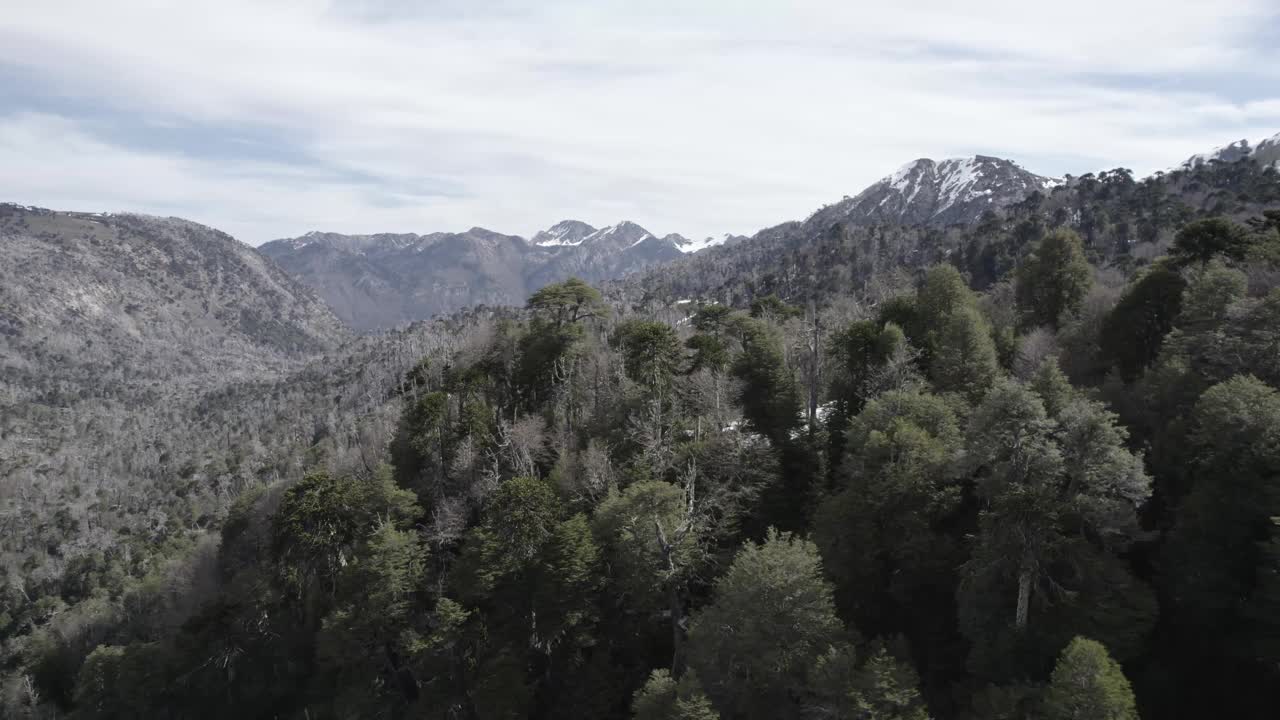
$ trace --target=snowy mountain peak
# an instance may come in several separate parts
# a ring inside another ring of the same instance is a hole
[[[860,224],[890,223],[915,225],[920,224],[946,225],[975,223],[986,210],[1005,206],[1021,200],[1033,192],[1047,190],[1058,184],[1057,180],[1032,174],[1008,159],[977,155],[939,161],[923,158],[908,163],[856,195],[819,210],[805,222],[827,226],[837,222]]]
[[[564,220],[543,231],[536,233],[531,240],[532,244],[545,247],[566,246],[578,245],[588,236],[596,232],[596,228],[586,223],[575,220]]]
[[[1167,169],[1166,173],[1189,170],[1216,162],[1232,163],[1249,158],[1264,166],[1274,166],[1280,168],[1280,133],[1261,141],[1255,146],[1246,139],[1238,140],[1229,144],[1217,147],[1207,152],[1194,155],[1178,165]]]
[[[1216,147],[1207,152],[1194,155],[1189,158],[1179,165],[1169,169],[1169,172],[1193,169],[1214,162],[1235,162],[1250,156],[1253,151],[1247,139],[1241,139],[1226,145]]]

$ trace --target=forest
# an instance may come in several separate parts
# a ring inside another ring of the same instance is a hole
[[[1239,164],[1139,184],[1123,172],[1083,180],[964,230],[823,227],[816,238],[791,227],[661,272],[665,282],[625,281],[600,288],[572,279],[537,290],[522,311],[469,313],[387,384],[389,416],[365,425],[321,420],[281,471],[244,484],[202,522],[82,554],[40,582],[0,584],[0,638],[4,643],[0,716],[43,718],[547,718],[908,720],[1274,718],[1280,706],[1280,210],[1277,172]],[[328,394],[360,371],[345,363],[315,381],[306,414],[357,402]],[[361,408],[375,414],[383,399],[361,389]],[[342,453],[334,435],[368,432]],[[235,399],[206,398],[208,417]]]

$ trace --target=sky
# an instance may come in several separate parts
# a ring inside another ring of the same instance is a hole
[[[254,245],[315,230],[351,233],[460,231],[475,226],[527,236],[568,217],[601,226],[628,218],[659,235],[675,231],[692,238],[753,233],[856,193],[910,160],[984,154],[1009,157],[1034,172],[1058,177],[1126,166],[1142,176],[1237,138],[1259,140],[1280,133],[1280,1],[1264,0],[881,1],[619,0],[346,0],[0,0],[0,200],[57,209],[175,215],[211,225]]]

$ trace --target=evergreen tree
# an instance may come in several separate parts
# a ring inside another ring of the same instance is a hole
[[[1222,257],[1232,260],[1239,261],[1245,258],[1254,240],[1245,228],[1226,218],[1214,217],[1194,221],[1186,225],[1177,233],[1170,253],[1172,258],[1181,265],[1196,263],[1204,264],[1217,257]]]
[[[1048,416],[1040,399],[1027,388],[1004,382],[993,391],[975,413],[969,435],[967,453],[978,473],[977,490],[984,503],[972,558],[965,564],[960,592],[961,629],[974,643],[970,664],[995,680],[1011,680],[1049,660],[1045,652],[1067,632],[1089,630],[1130,654],[1137,651],[1154,618],[1154,600],[1150,592],[1128,572],[1113,554],[1126,548],[1139,533],[1136,509],[1150,494],[1150,485],[1140,460],[1123,447],[1127,437],[1114,416],[1097,404],[1079,397],[1068,402],[1053,419]]]
[[[802,710],[799,700],[814,666],[829,646],[840,642],[845,632],[835,614],[831,588],[823,578],[817,550],[813,544],[790,535],[771,531],[763,544],[746,543],[724,576],[715,583],[714,601],[694,618],[689,633],[690,666],[697,672],[714,704],[723,714],[748,720],[800,718]]]
[[[940,524],[956,507],[960,499],[959,476],[963,438],[953,411],[940,398],[915,391],[893,391],[874,399],[852,423],[848,435],[847,455],[838,475],[838,492],[822,503],[814,520],[814,538],[822,551],[825,566],[836,585],[837,599],[859,627],[895,632],[905,630],[931,609],[927,602],[949,592],[950,568],[959,563],[954,545],[937,531]]]
[[[989,325],[976,309],[963,307],[952,312],[939,330],[936,340],[929,375],[935,389],[941,393],[958,393],[973,402],[980,400],[1000,375],[1000,368]]]
[[[1113,310],[1107,315],[1102,328],[1100,339],[1101,352],[1118,370],[1125,380],[1131,381],[1156,360],[1165,338],[1173,328],[1182,306],[1182,299],[1186,283],[1178,269],[1170,263],[1162,262],[1156,264],[1129,285]]]
[[[1078,310],[1092,283],[1092,270],[1085,256],[1082,242],[1078,234],[1068,229],[1057,229],[1042,239],[1019,267],[1016,274],[1016,296],[1024,327],[1047,326],[1057,329],[1061,318]]]
[[[1063,651],[1057,662],[1044,698],[1044,716],[1050,720],[1139,720],[1134,695],[1120,665],[1112,659],[1102,644],[1084,637],[1075,637]]]

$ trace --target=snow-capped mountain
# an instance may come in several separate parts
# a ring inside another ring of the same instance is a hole
[[[1000,158],[979,155],[971,157],[942,160],[920,159],[910,162],[856,195],[820,209],[806,220],[805,225],[827,226],[839,222],[848,222],[859,225],[872,224],[939,225],[968,224],[976,222],[986,210],[1000,208],[1022,200],[1035,191],[1045,192],[1060,184],[1059,180],[1033,174],[1012,161]]]
[[[1255,147],[1246,139],[1241,139],[1226,145],[1217,147],[1207,152],[1194,155],[1178,165],[1168,169],[1166,173],[1191,169],[1214,162],[1233,163],[1247,158],[1255,161],[1264,166],[1274,166],[1280,168],[1280,133],[1261,141]]]
[[[543,247],[574,246],[581,244],[584,239],[596,232],[596,228],[578,220],[565,220],[554,225],[550,228],[536,233],[531,240],[532,244]]]

